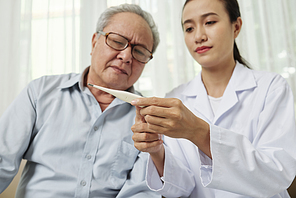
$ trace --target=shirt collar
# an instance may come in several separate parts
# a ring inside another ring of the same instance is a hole
[[[61,84],[58,88],[63,89],[69,88],[77,84],[78,83],[80,90],[82,90],[83,91],[85,87],[83,81],[84,83],[84,79],[87,74],[89,70],[89,67],[85,68],[83,72],[76,76],[69,78],[69,80]]]
[[[82,73],[69,79],[69,80],[60,85],[58,88],[63,89],[69,88],[77,84],[77,82],[81,91],[84,91],[85,87],[84,84],[84,80],[89,71],[90,66],[87,66]],[[135,90],[133,85],[131,87],[126,90],[126,91],[140,95],[141,95],[141,93]]]

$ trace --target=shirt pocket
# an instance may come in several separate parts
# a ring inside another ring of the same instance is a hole
[[[127,178],[127,177],[129,173],[132,169],[139,153],[139,151],[131,144],[121,140],[121,144],[118,148],[114,164],[113,165],[111,171],[111,180],[113,184],[114,184],[116,188],[121,187]]]

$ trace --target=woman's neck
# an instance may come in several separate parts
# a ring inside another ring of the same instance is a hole
[[[203,67],[202,70],[201,74],[202,80],[207,91],[208,95],[209,95],[216,98],[221,97],[222,97],[230,79],[232,75],[235,65],[231,66],[223,67],[207,68]]]

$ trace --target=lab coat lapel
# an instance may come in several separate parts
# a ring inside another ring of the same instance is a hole
[[[213,119],[214,119],[214,115],[208,99],[207,92],[201,79],[201,73],[199,73],[196,77],[196,78],[192,80],[184,90],[182,94],[188,99],[185,100],[189,103],[187,106],[188,108],[193,107],[193,109],[190,109],[195,115],[201,118],[210,123],[212,123]]]
[[[230,84],[229,83],[224,93],[220,104],[213,122],[214,125],[218,119],[225,113],[235,105],[238,101],[237,95],[234,87]]]
[[[256,87],[256,82],[253,74],[251,70],[239,63],[238,62],[233,72],[231,79],[230,79],[228,84],[223,95],[222,100],[218,109],[215,117],[213,123],[214,124],[228,111],[239,102],[239,99],[237,94],[242,91],[243,91]]]
[[[210,123],[212,123],[213,119],[214,119],[214,115],[211,107],[209,101],[206,90],[205,91],[205,87],[204,89],[205,93],[203,94],[198,94],[196,98],[196,102],[194,106],[195,110],[199,112],[201,114],[200,117],[206,121]]]

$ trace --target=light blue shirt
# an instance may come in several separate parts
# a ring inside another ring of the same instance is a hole
[[[147,161],[147,154],[139,152],[133,145],[131,126],[133,125],[135,117],[135,107],[117,98],[116,97],[103,113],[98,103],[88,88],[83,86],[83,80],[88,68],[81,74],[69,74],[54,76],[45,76],[31,82],[14,101],[0,119],[0,193],[7,187],[17,172],[22,158],[27,160],[16,194],[17,198],[75,197],[79,198],[96,197],[120,197],[124,198],[131,197],[161,197],[149,190],[145,182],[145,169]]]

